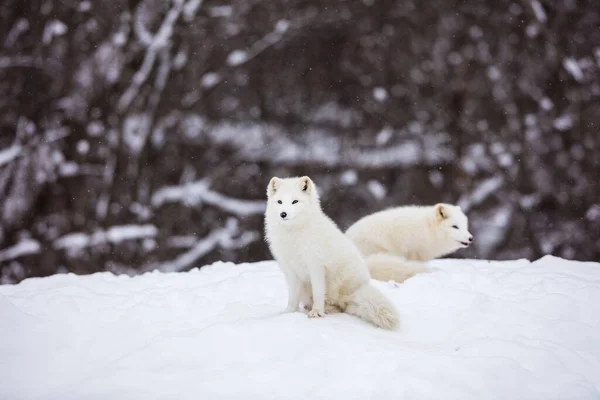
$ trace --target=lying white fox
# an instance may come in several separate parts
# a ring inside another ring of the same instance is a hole
[[[366,259],[371,276],[375,279],[401,282],[417,274],[431,271],[428,267],[421,263],[453,252],[459,249],[468,247],[474,239],[468,229],[468,219],[459,206],[441,203],[433,206],[410,206],[398,207],[374,213],[359,220],[346,231],[346,236],[352,240]]]

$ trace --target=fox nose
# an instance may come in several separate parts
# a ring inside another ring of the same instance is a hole
[[[280,214],[281,218],[285,218],[287,215],[287,213],[285,212],[281,212]]]
[[[472,242],[474,238],[472,237],[474,236],[471,236],[468,238],[469,242]]]

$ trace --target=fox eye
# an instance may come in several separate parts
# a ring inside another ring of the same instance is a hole
[[[298,200],[293,200],[292,204],[294,204],[298,203]]]
[[[278,204],[282,204],[282,201],[280,200],[278,200]]]
[[[452,228],[457,229],[459,229],[457,225],[453,225]]]

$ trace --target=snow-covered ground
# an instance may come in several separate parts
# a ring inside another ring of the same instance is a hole
[[[415,277],[403,284],[375,282],[397,304],[401,317],[401,329],[396,332],[383,331],[347,314],[330,315],[322,319],[308,319],[303,313],[281,314],[286,302],[286,285],[275,262],[236,265],[220,263],[187,273],[148,273],[134,278],[103,273],[90,276],[60,275],[39,279],[29,279],[15,286],[0,286],[0,400],[39,399],[136,399],[396,399],[497,399],[568,400],[600,398],[600,264],[574,262],[548,256],[536,261],[491,262],[466,260],[435,260],[440,271]]]

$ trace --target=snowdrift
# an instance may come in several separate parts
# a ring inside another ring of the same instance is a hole
[[[435,273],[418,276],[400,285],[390,282],[375,282],[398,307],[402,323],[397,333],[380,330],[352,316],[341,314],[314,320],[301,313],[281,314],[286,304],[286,284],[275,262],[236,265],[219,263],[186,273],[148,273],[134,278],[103,273],[83,277],[70,274],[26,280],[16,286],[0,286],[0,399],[118,399],[342,399],[505,399],[600,399],[600,264],[575,262],[548,256],[536,261],[493,262],[465,260],[438,260],[432,263],[440,269]]]

